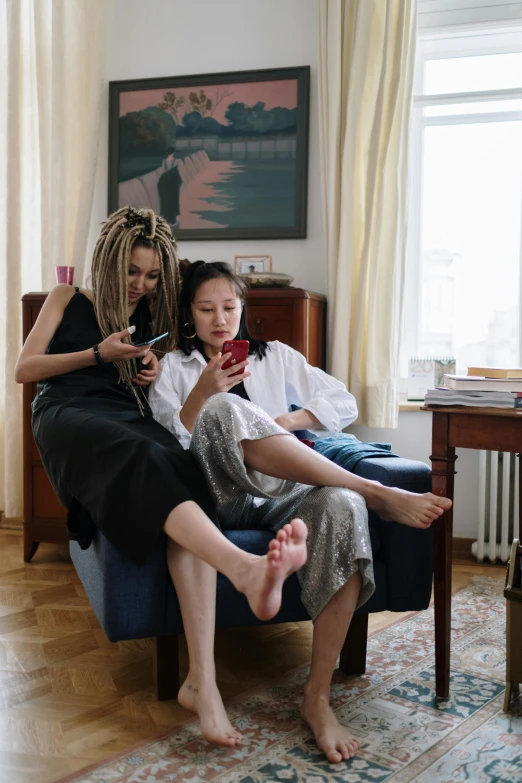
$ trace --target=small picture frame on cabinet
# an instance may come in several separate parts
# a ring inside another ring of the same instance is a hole
[[[236,273],[243,275],[257,273],[268,272],[272,271],[272,255],[249,255],[247,256],[235,256],[233,268]]]

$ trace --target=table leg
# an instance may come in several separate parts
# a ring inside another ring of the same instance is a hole
[[[448,698],[449,692],[450,651],[451,633],[451,598],[453,507],[434,523],[434,594],[436,694],[438,698]],[[454,479],[455,449],[449,445],[449,414],[433,412],[432,445],[433,453],[430,458],[432,465],[432,490],[435,495],[448,497],[453,501],[454,491]]]

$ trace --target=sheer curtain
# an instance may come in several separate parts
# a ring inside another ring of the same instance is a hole
[[[399,353],[405,252],[408,142],[415,48],[416,0],[322,0],[319,4],[319,87],[323,204],[325,213],[329,330],[329,370],[345,383],[357,399],[361,423],[376,427],[398,426]]]
[[[82,279],[93,190],[105,61],[106,22],[110,4],[103,0],[0,0],[0,508],[8,519],[22,517],[22,459],[21,388],[14,383],[13,370],[22,343],[21,296],[29,291],[50,289],[55,284],[55,264],[74,265],[76,282]]]

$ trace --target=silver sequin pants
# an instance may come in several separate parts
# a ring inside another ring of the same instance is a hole
[[[276,532],[294,517],[302,518],[308,529],[308,561],[297,573],[301,588],[301,599],[312,620],[316,619],[331,598],[358,570],[361,574],[362,584],[357,606],[364,604],[374,592],[375,586],[367,511],[364,499],[356,492],[338,487],[314,487],[273,478],[249,469],[244,464],[241,440],[255,440],[276,435],[292,436],[257,406],[232,394],[220,393],[210,398],[201,410],[196,423],[190,447],[205,475],[218,510],[219,519],[223,529],[264,529]]]

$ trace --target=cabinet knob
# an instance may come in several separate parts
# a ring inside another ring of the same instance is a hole
[[[261,319],[255,319],[253,322],[253,327],[252,331],[256,334],[259,334],[264,332],[264,321]]]

